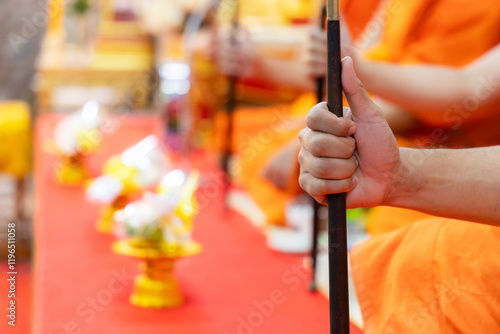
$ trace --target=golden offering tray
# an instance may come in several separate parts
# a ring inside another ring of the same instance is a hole
[[[145,308],[172,308],[177,307],[183,304],[183,298],[178,284],[172,274],[175,260],[195,255],[202,251],[202,247],[199,243],[191,241],[185,244],[171,244],[164,242],[154,242],[138,238],[116,241],[112,246],[113,251],[118,254],[138,258],[142,260],[138,267],[141,272],[135,279],[135,286],[134,291],[129,300],[133,305]]]

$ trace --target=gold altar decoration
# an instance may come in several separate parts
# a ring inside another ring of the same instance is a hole
[[[57,183],[66,185],[79,185],[88,177],[84,167],[84,160],[86,156],[96,151],[99,147],[102,141],[102,133],[100,129],[102,118],[99,105],[94,101],[88,101],[81,110],[70,114],[62,119],[56,126],[54,133],[54,138],[44,143],[46,151],[51,152],[60,157],[59,161],[56,163],[54,172]]]
[[[192,172],[187,180],[182,172],[175,170],[166,175],[155,194],[150,194],[142,200],[132,204],[115,214],[115,218],[123,227],[127,238],[114,243],[111,249],[118,254],[138,258],[142,260],[139,266],[140,273],[135,279],[134,290],[129,300],[131,304],[145,308],[174,308],[183,304],[183,298],[178,284],[173,275],[174,264],[176,260],[198,254],[202,249],[201,245],[190,238],[193,228],[193,220],[198,211],[194,195],[198,183],[199,173]]]
[[[103,170],[104,175],[111,175],[122,182],[122,188],[119,195],[108,205],[105,205],[101,208],[98,220],[96,222],[96,230],[101,233],[108,234],[112,232],[114,215],[117,211],[123,209],[129,202],[132,195],[140,189],[137,179],[138,175],[138,170],[133,167],[124,165],[121,161],[119,154],[110,158],[104,165]]]
[[[119,241],[113,244],[113,251],[119,254],[141,259],[143,261],[139,265],[140,274],[135,278],[135,286],[134,291],[129,300],[133,305],[145,308],[170,308],[177,307],[183,304],[183,298],[178,284],[172,274],[175,261],[184,257],[192,256],[201,252],[201,245],[195,242],[191,242],[182,246],[173,246],[166,243],[149,242],[141,239],[133,239]]]
[[[100,211],[96,224],[97,231],[101,233],[112,233],[113,229],[113,216],[117,211],[122,209],[135,197],[141,194],[141,192],[158,183],[165,171],[169,162],[166,156],[159,147],[159,138],[153,135],[150,135],[135,145],[129,148],[122,153],[111,157],[104,163],[102,175],[93,180],[90,183],[87,189],[87,198],[91,201],[104,204]]]

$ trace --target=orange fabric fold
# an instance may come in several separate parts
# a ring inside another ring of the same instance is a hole
[[[375,237],[354,247],[351,253],[351,263],[353,276],[364,319],[364,333],[369,334],[394,334],[398,333],[413,334],[496,333],[500,330],[500,281],[498,277],[500,270],[500,228],[461,221],[439,218],[431,218],[390,233]]]
[[[372,60],[410,64],[417,63],[439,64],[456,67],[461,67],[471,62],[495,46],[500,42],[500,34],[497,33],[500,22],[500,11],[497,0],[485,0],[478,2],[472,2],[464,0],[389,0],[381,12],[380,17],[383,23],[383,33],[381,42],[366,54],[367,58]]]
[[[298,183],[299,169],[297,162],[289,180],[287,189],[282,190],[261,176],[263,170],[272,157],[291,142],[297,138],[299,131],[305,126],[304,118],[315,103],[315,94],[304,94],[292,104],[257,108],[241,108],[235,111],[233,122],[234,132],[231,146],[233,151],[239,158],[234,171],[237,181],[241,183],[264,213],[269,224],[278,225],[285,225],[285,206],[302,191]],[[219,113],[216,122],[216,140],[215,147],[222,149],[224,145],[227,122],[227,116],[223,113]]]
[[[370,234],[374,236],[394,231],[405,226],[425,219],[432,218],[432,216],[417,211],[406,209],[381,206],[370,210],[367,223],[367,229]]]
[[[366,53],[365,57],[370,60],[403,64],[415,64],[420,63],[461,67],[473,61],[500,43],[500,35],[497,31],[500,24],[500,9],[496,0],[485,0],[477,3],[461,0],[387,0],[383,10],[377,12],[383,25],[383,30],[380,43]],[[453,147],[493,145],[500,144],[500,137],[496,129],[500,123],[500,118],[495,115],[481,124],[462,124],[462,130],[458,135],[452,130],[444,129],[448,141],[438,144]],[[392,208],[378,208],[372,211],[369,227],[374,234],[386,233],[429,216],[407,210]],[[358,32],[364,31],[369,21],[363,16],[355,16],[362,10],[355,6],[361,1],[351,0],[344,6],[354,8],[358,11],[346,11],[346,19],[351,31],[357,31],[356,39],[367,38]],[[415,143],[428,142],[434,128],[423,126],[421,130],[411,138]],[[380,1],[365,0],[370,11],[375,12]],[[374,25],[378,30],[382,27]],[[373,27],[370,22],[368,28]],[[371,30],[367,29],[368,35]]]

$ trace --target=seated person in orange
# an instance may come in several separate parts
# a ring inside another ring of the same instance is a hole
[[[355,246],[350,255],[353,278],[364,319],[365,334],[400,333],[410,334],[431,333],[498,333],[500,318],[498,302],[500,296],[500,282],[497,278],[500,271],[500,252],[498,246],[500,238],[500,216],[497,211],[500,200],[500,146],[468,149],[422,149],[400,148],[380,108],[373,103],[355,74],[352,59],[346,57],[343,61],[342,85],[351,109],[345,109],[345,117],[339,118],[327,110],[326,103],[319,104],[311,110],[307,118],[307,127],[300,133],[301,149],[299,156],[301,186],[319,202],[326,204],[326,194],[347,192],[347,204],[349,208],[385,205],[412,209],[447,218],[433,218],[421,221],[393,232],[374,237]],[[461,88],[472,94],[476,93],[476,87],[468,85],[471,79],[480,76],[500,78],[500,71],[497,65],[500,60],[500,47],[464,72],[449,69],[422,69],[423,78],[456,81]],[[496,88],[486,100],[488,104],[500,101],[500,89]],[[434,97],[451,92],[446,85],[438,85]]]
[[[356,54],[367,60],[366,64],[378,62],[406,64],[427,64],[460,67],[466,65],[486,52],[500,42],[500,36],[488,33],[500,23],[500,14],[489,9],[493,5],[493,0],[469,10],[457,9],[447,1],[385,1],[351,0],[342,3],[345,22],[354,39],[352,50],[357,50]],[[262,156],[266,158],[264,162],[259,160],[260,166],[252,161],[248,169],[257,177],[262,174],[278,187],[257,187],[253,177],[245,176],[255,187],[254,191],[250,189],[256,200],[263,207],[269,206],[276,210],[278,205],[270,200],[280,193],[279,188],[288,189],[293,183],[294,168],[289,168],[288,164],[298,152],[298,143],[279,143],[286,148],[273,158],[272,154],[278,151],[275,145],[266,149]],[[400,112],[402,108],[388,98],[383,103],[384,109],[395,117],[390,117],[390,125],[406,133],[415,133],[415,137],[410,137],[414,143],[415,138],[425,143],[435,135],[434,130],[423,130],[418,126],[423,121],[413,117],[406,117],[407,113]],[[324,64],[325,42],[320,38],[312,38],[310,55],[308,60],[312,74],[316,76],[324,75],[326,68]],[[371,82],[376,82],[376,77],[368,70],[366,75],[372,77]],[[454,14],[454,20],[447,19],[451,10]],[[243,62],[235,62],[240,69],[245,67]],[[266,71],[272,81],[274,71]],[[349,44],[349,33],[343,39]],[[385,98],[382,92],[376,91],[379,95]],[[453,133],[448,136],[461,137]],[[365,13],[377,13],[372,16]],[[409,106],[403,105],[404,110]]]
[[[254,107],[241,107],[236,110],[234,117],[234,133],[232,143],[233,152],[238,157],[232,171],[236,177],[252,195],[261,194],[253,197],[264,214],[264,219],[257,224],[284,224],[284,209],[288,201],[302,192],[296,182],[291,182],[290,187],[286,184],[280,185],[282,189],[279,189],[267,179],[260,177],[263,167],[275,152],[293,140],[297,142],[292,148],[295,154],[298,143],[296,135],[304,125],[304,110],[310,109],[316,101],[313,94],[302,96],[304,92],[312,91],[314,87],[314,79],[308,76],[308,69],[301,60],[305,51],[302,46],[309,36],[310,25],[288,26],[273,26],[267,37],[263,38],[261,33],[254,31],[255,27],[244,28],[244,21],[239,29],[237,43],[232,42],[227,31],[220,32],[213,46],[214,57],[222,73],[228,75],[236,75],[240,84],[237,88],[238,98],[246,93],[248,101],[249,92],[253,86],[249,88],[249,84],[262,83],[261,87],[274,88],[279,92],[274,95],[281,96],[281,92],[286,90],[293,99],[283,100],[289,102],[295,100],[292,104],[272,104],[267,107],[262,107],[262,101],[257,101]],[[287,154],[287,166],[298,171],[295,162],[297,157],[292,154]],[[274,39],[282,37],[278,46],[268,40],[270,35],[275,35]],[[223,134],[224,130],[218,130],[218,134]],[[319,13],[320,6],[318,1],[317,9]],[[225,139],[219,137],[219,142]],[[271,200],[273,205],[267,205]]]
[[[399,145],[423,148],[440,147],[471,147],[500,145],[500,134],[497,130],[500,125],[499,101],[495,94],[499,91],[500,78],[494,78],[492,73],[484,68],[493,68],[495,59],[499,59],[500,44],[478,60],[459,70],[454,71],[450,68],[442,68],[438,66],[410,66],[406,67],[378,62],[367,62],[355,56],[356,69],[368,90],[407,111],[400,119],[405,119],[405,124],[418,123],[415,129],[407,132],[405,138],[401,141],[402,133],[398,132]],[[430,216],[410,210],[397,208],[379,207],[370,212],[369,227],[371,234],[385,233]],[[393,129],[397,112],[388,113],[384,113]]]

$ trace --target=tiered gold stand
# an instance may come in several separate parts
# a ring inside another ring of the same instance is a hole
[[[184,245],[173,244],[169,244],[165,242],[153,242],[143,239],[135,238],[131,239],[118,241],[113,244],[113,251],[118,254],[142,259],[139,268],[141,272],[135,279],[135,284],[134,291],[129,300],[133,305],[145,308],[172,308],[177,307],[183,304],[183,298],[178,284],[172,274],[175,260],[195,255],[201,252],[202,248],[200,244],[195,242],[190,242]]]

